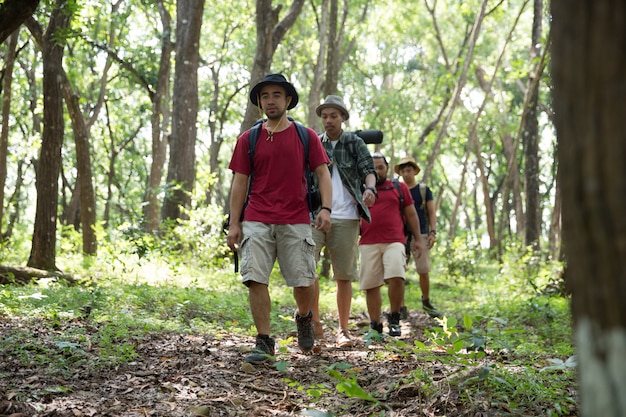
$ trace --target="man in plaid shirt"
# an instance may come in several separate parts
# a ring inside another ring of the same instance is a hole
[[[316,110],[317,115],[321,117],[325,132],[321,137],[322,142],[330,160],[330,167],[332,185],[331,227],[329,231],[313,230],[313,237],[316,243],[316,259],[319,260],[321,249],[326,246],[326,252],[330,257],[334,279],[337,285],[337,301],[339,324],[336,339],[337,346],[343,348],[352,346],[353,342],[348,329],[348,325],[352,296],[352,281],[357,280],[357,265],[359,229],[360,220],[371,221],[369,209],[375,202],[377,197],[376,187],[376,173],[371,155],[364,141],[354,133],[344,132],[342,125],[349,117],[349,113],[341,97],[330,94]],[[314,327],[316,338],[324,338],[324,332],[319,313],[319,282],[316,281],[317,290],[312,309]]]

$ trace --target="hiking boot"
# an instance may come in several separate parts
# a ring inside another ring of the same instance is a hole
[[[254,349],[245,357],[245,362],[253,364],[261,364],[266,362],[270,362],[274,360],[275,350],[275,342],[272,338],[267,335],[257,335],[256,340],[256,345]]]
[[[401,336],[400,316],[400,312],[393,312],[388,315],[388,319],[389,335],[392,336]]]
[[[429,299],[422,299],[423,310],[432,318],[442,318],[443,314],[440,312],[431,304]]]
[[[306,353],[311,351],[314,345],[315,338],[312,319],[312,315],[311,311],[305,316],[301,316],[296,312],[295,319],[297,326],[297,331],[298,345],[303,352]]]
[[[402,306],[400,309],[400,319],[403,320],[407,320],[409,316],[408,314],[408,310],[406,306]]]
[[[346,329],[339,329],[336,339],[336,345],[340,348],[344,348],[353,346],[353,341],[348,332]]]
[[[381,334],[383,333],[383,324],[375,321],[371,321],[370,326],[371,329]]]

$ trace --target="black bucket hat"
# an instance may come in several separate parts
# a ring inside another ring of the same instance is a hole
[[[268,74],[258,83],[251,89],[250,94],[251,103],[258,107],[258,100],[260,95],[260,91],[264,86],[269,85],[278,85],[286,89],[286,95],[292,98],[287,108],[288,110],[294,108],[298,104],[299,98],[294,86],[290,83],[287,80],[282,74]]]

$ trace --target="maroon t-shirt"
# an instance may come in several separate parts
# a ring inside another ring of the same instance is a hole
[[[369,207],[372,219],[371,223],[361,220],[361,237],[359,244],[393,243],[394,242],[405,243],[403,216],[404,208],[415,203],[409,190],[405,183],[400,182],[400,190],[404,198],[402,212],[400,210],[400,200],[395,187],[389,178],[381,185],[377,185],[378,198],[373,206]]]
[[[262,127],[257,140],[253,157],[254,163],[254,169],[252,187],[250,191],[248,204],[244,213],[244,221],[255,221],[270,224],[310,224],[309,210],[306,195],[306,187],[304,155],[304,147],[299,137],[294,122],[289,127],[283,131],[273,133],[273,140],[269,140],[267,130]],[[252,171],[249,153],[249,129],[238,138],[229,167],[233,172],[249,175]],[[314,130],[307,128],[309,135],[309,148],[308,161],[312,171],[321,164],[330,162],[321,142]]]

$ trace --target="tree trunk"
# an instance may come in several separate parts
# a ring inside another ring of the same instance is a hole
[[[23,22],[32,16],[39,4],[41,0],[4,0],[4,2],[0,3],[0,43],[4,42]]]
[[[337,85],[338,85],[339,66],[340,46],[340,38],[341,28],[338,28],[338,0],[330,0],[330,6],[328,34],[328,56],[326,60],[326,78],[324,84],[324,96],[338,93]]]
[[[172,134],[169,141],[170,151],[167,180],[168,189],[164,201],[162,212],[162,218],[172,220],[184,218],[182,208],[189,208],[194,185],[196,156],[195,147],[197,132],[198,96],[198,79],[197,72],[199,64],[199,46],[204,4],[204,0],[177,0],[176,49],[175,74],[173,100]]]
[[[10,114],[12,97],[12,90],[13,72],[16,55],[16,50],[19,33],[19,29],[13,33],[10,39],[5,56],[4,63],[2,86],[2,123],[0,129],[0,233],[4,212],[4,191],[6,183],[7,175],[8,139]]]
[[[529,77],[527,93],[529,97],[525,100],[527,104],[525,111],[524,124],[522,134],[522,138],[524,146],[525,160],[524,166],[526,198],[525,245],[531,245],[535,251],[540,249],[541,223],[541,213],[539,189],[539,145],[538,116],[537,112],[538,106],[539,82],[533,82],[535,77],[540,77],[541,74],[531,73]],[[542,55],[539,46],[541,38],[543,14],[543,0],[534,0],[534,16],[532,28],[530,61],[537,59]]]
[[[316,62],[313,71],[313,75],[311,87],[309,94],[308,108],[309,108],[307,125],[317,131],[322,131],[321,122],[315,111],[321,101],[322,90],[324,85],[326,62],[327,53],[329,41],[329,4],[330,0],[322,0],[320,16],[318,28],[319,38],[319,48]]]
[[[155,92],[151,95],[152,107],[151,127],[152,131],[152,159],[144,207],[145,231],[153,231],[159,228],[159,202],[158,198],[167,154],[167,150],[170,120],[170,109],[169,105],[170,93],[171,57],[174,47],[171,38],[171,17],[162,0],[158,0],[158,7],[163,27],[162,33],[160,63],[157,78],[157,84]]]
[[[624,110],[626,106],[626,2],[610,0],[553,0],[551,4],[553,23],[552,73],[554,88],[554,110],[557,135],[560,179],[563,202],[562,218],[569,286],[572,290],[572,307],[580,384],[582,416],[620,417],[626,415],[626,302],[626,184],[626,130],[624,126]]]
[[[72,122],[75,141],[76,153],[77,183],[76,189],[79,193],[80,213],[83,249],[84,254],[95,256],[97,253],[97,240],[95,232],[96,216],[96,203],[94,190],[92,180],[91,158],[89,144],[89,138],[90,134],[79,106],[78,97],[72,90],[70,83],[65,74],[62,79],[62,86],[66,103]]]
[[[68,0],[57,0],[51,16],[49,25],[44,35],[43,62],[44,129],[42,136],[42,144],[36,178],[37,199],[35,219],[31,251],[28,262],[28,266],[49,270],[56,270],[56,230],[58,203],[58,184],[61,162],[61,151],[64,131],[63,100],[61,85],[60,81],[63,73],[62,64],[64,48],[62,43],[56,40],[57,31],[69,28],[70,17],[64,9]]]
[[[304,0],[294,0],[289,10],[283,19],[279,21],[279,14],[282,8],[282,4],[272,9],[272,0],[256,0],[256,29],[257,45],[252,66],[250,85],[252,87],[262,79],[265,75],[269,73],[273,62],[273,57],[278,46],[288,31],[293,25],[301,12],[304,4]],[[245,116],[241,126],[242,132],[250,127],[258,118],[263,117],[263,113],[248,100]],[[290,74],[285,74],[286,78],[290,80]]]

